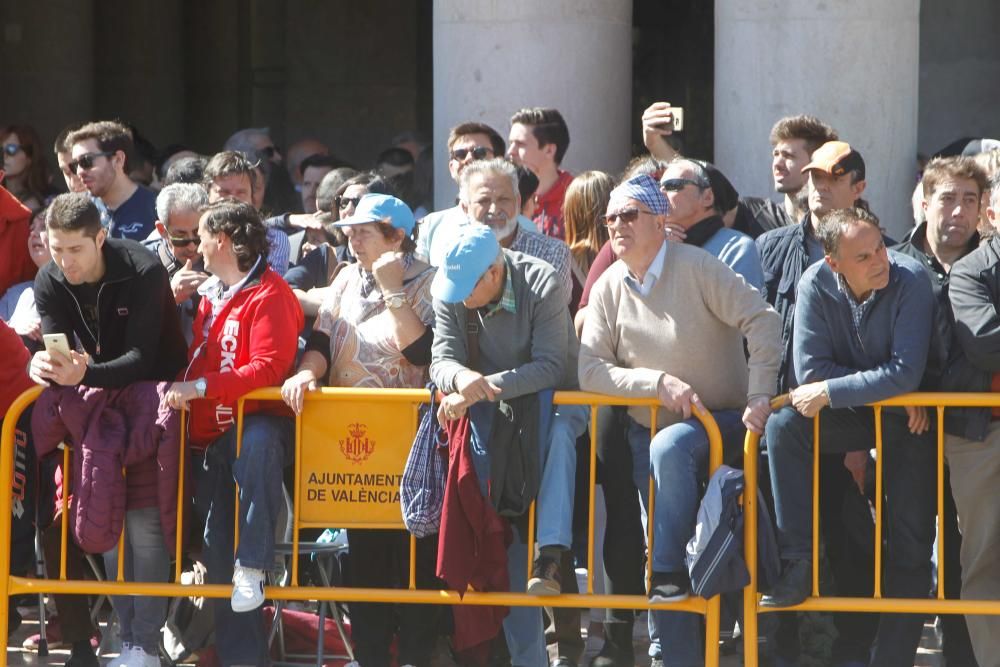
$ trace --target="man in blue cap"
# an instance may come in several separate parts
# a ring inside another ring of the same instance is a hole
[[[445,394],[438,416],[445,421],[462,417],[470,407],[482,401],[507,401],[552,389],[576,389],[578,345],[566,303],[564,289],[555,270],[547,262],[501,247],[493,231],[485,225],[469,225],[446,251],[430,291],[435,300],[435,326],[430,373],[433,381]],[[541,480],[537,498],[538,516],[537,542],[541,547],[529,583],[524,542],[516,541],[507,552],[511,589],[549,595],[561,592],[558,567],[561,550],[570,546],[575,467],[575,437],[576,423],[588,413],[556,406],[551,415],[540,415],[540,421],[550,420],[549,436],[540,439]],[[512,664],[523,667],[548,664],[539,608],[512,608],[504,624]],[[474,340],[477,348],[470,355],[469,344]]]

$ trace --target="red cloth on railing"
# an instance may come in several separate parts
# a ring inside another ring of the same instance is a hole
[[[471,424],[468,417],[445,423],[449,444],[449,468],[446,483],[438,549],[437,575],[462,596],[470,586],[476,591],[510,591],[506,549],[513,539],[509,524],[496,513],[488,499],[482,494],[470,451]],[[453,609],[455,631],[453,639],[453,648],[465,658],[483,666],[488,659],[491,642],[498,635],[508,611],[506,607],[470,606],[456,605]]]

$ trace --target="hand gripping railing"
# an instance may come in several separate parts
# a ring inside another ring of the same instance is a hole
[[[744,664],[748,667],[758,666],[758,612],[807,611],[1000,615],[1000,601],[945,599],[944,504],[944,410],[950,407],[1000,407],[1000,393],[910,393],[872,404],[875,423],[876,474],[874,543],[874,594],[872,598],[819,596],[819,507],[820,423],[824,410],[814,417],[812,512],[812,574],[811,595],[800,605],[781,608],[763,608],[759,604],[757,569],[759,436],[748,431],[744,451],[745,486],[744,503],[744,538],[745,556],[751,579],[744,591]],[[886,407],[924,407],[936,410],[937,446],[936,472],[937,542],[937,590],[935,598],[887,598],[882,595],[882,576],[883,463],[882,410]],[[777,409],[789,403],[787,395],[772,400],[772,408]]]
[[[295,418],[295,471],[291,586],[268,586],[264,594],[270,599],[383,602],[400,603],[643,609],[665,609],[698,613],[705,616],[705,661],[711,667],[718,665],[720,609],[718,596],[709,600],[693,597],[681,602],[650,604],[645,595],[593,594],[595,494],[591,492],[588,510],[588,571],[586,593],[537,596],[521,592],[466,592],[461,597],[456,591],[417,589],[415,582],[415,539],[410,539],[409,589],[389,589],[298,586],[299,530],[310,527],[403,528],[401,517],[367,522],[344,515],[343,522],[302,519],[304,481],[303,462],[317,444],[332,446],[328,438],[318,443],[317,432],[336,413],[328,404],[341,404],[342,411],[354,414],[358,410],[377,405],[380,418],[390,419],[393,409],[406,411],[404,432],[395,434],[407,448],[415,435],[419,405],[429,400],[426,390],[409,390],[325,388],[306,394],[306,410]],[[124,582],[124,558],[118,558],[118,571],[114,581],[67,580],[66,559],[68,521],[63,520],[61,542],[61,562],[58,579],[33,579],[10,575],[10,548],[0,548],[0,571],[7,577],[0,600],[0,632],[6,638],[9,596],[26,593],[141,595],[171,597],[195,595],[214,598],[230,598],[231,585],[205,584],[196,587],[175,583]],[[14,431],[17,420],[42,390],[34,387],[16,399],[5,416],[0,444],[0,544],[9,545],[11,533],[10,493],[14,459]],[[596,484],[596,458],[597,406],[648,406],[654,435],[659,403],[653,399],[632,399],[580,392],[556,392],[554,404],[590,406],[589,483],[592,491]],[[175,560],[175,580],[179,581],[183,553],[186,445],[184,422],[186,415],[182,413]],[[710,445],[709,472],[713,472],[722,462],[722,440],[714,419],[708,412],[694,412],[708,433]],[[259,389],[243,397],[237,405],[237,452],[242,444],[244,401],[281,401],[279,388]],[[527,546],[530,573],[533,545],[535,508],[533,503],[529,512],[529,542]],[[70,470],[70,450],[64,449],[64,470]],[[398,460],[397,472],[402,471],[405,460],[405,448]],[[652,521],[648,521],[647,544],[652,545]],[[0,667],[7,665],[6,650],[0,654]],[[653,511],[652,478],[650,482],[650,517]],[[64,518],[69,495],[63,494]],[[124,538],[124,529],[119,541],[119,555]]]

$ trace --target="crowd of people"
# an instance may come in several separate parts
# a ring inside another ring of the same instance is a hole
[[[83,553],[103,554],[106,568],[132,581],[169,582],[176,519],[179,411],[187,410],[190,519],[185,554],[204,564],[205,582],[233,585],[231,599],[212,601],[215,655],[222,666],[270,664],[262,606],[286,507],[283,478],[294,457],[294,415],[319,386],[439,389],[442,398],[433,416],[448,437],[449,468],[440,532],[416,540],[416,581],[419,588],[446,588],[460,581],[544,596],[576,591],[575,563],[586,563],[586,466],[592,416],[607,519],[603,549],[605,591],[672,603],[693,595],[686,551],[708,475],[709,436],[695,413],[709,411],[720,429],[726,463],[740,468],[747,430],[763,436],[765,496],[774,516],[782,572],[761,600],[764,607],[794,607],[811,594],[813,417],[820,413],[820,530],[837,595],[872,597],[875,416],[868,404],[914,391],[988,392],[999,389],[1000,291],[1000,144],[984,138],[952,147],[922,165],[914,197],[914,226],[897,244],[867,203],[865,158],[826,123],[807,114],[780,118],[770,132],[774,192],[742,197],[715,164],[679,154],[672,132],[673,106],[658,101],[642,113],[645,153],[618,176],[594,170],[574,176],[561,167],[570,145],[570,130],[557,109],[529,107],[511,115],[508,138],[477,120],[458,124],[439,151],[407,133],[379,155],[372,170],[356,170],[315,139],[300,140],[283,156],[264,127],[239,130],[209,157],[175,144],[155,159],[135,129],[114,121],[91,122],[63,130],[53,148],[66,187],[52,179],[37,132],[27,124],[4,127],[0,225],[1,407],[34,383],[48,388],[19,421],[11,572],[22,575],[32,566],[34,530],[41,530],[49,576],[81,577]],[[360,667],[424,667],[444,650],[459,664],[574,667],[584,659],[579,610],[516,606],[502,613],[459,607],[351,603],[352,651]],[[1000,471],[1000,409],[951,407],[943,413],[949,475],[945,525],[949,597],[1000,600],[1000,529],[991,503]],[[936,510],[936,412],[911,406],[881,410],[884,511],[883,595],[918,599],[931,594]],[[925,618],[916,614],[837,613],[832,662],[838,665],[912,666]],[[344,586],[406,588],[410,537],[404,530],[351,530]],[[113,666],[157,665],[167,599],[115,596],[122,650]],[[685,667],[703,664],[703,630],[697,614],[656,609],[647,616],[651,663]],[[949,665],[1000,665],[1000,620],[973,615],[942,618]],[[96,629],[82,597],[53,596],[70,667],[97,665]],[[633,610],[608,609],[602,648],[589,667],[634,666]],[[654,420],[647,408],[553,405],[552,391],[576,389],[661,402]],[[766,632],[773,665],[796,665],[801,651],[796,613],[786,612]],[[428,178],[433,157],[446,157],[457,195],[454,206],[432,211]],[[248,402],[237,448],[235,403],[252,390],[276,385],[284,402]],[[64,472],[48,454],[61,439],[73,445],[79,462]],[[526,508],[537,499],[533,565],[528,569]],[[63,522],[72,538],[60,565]]]

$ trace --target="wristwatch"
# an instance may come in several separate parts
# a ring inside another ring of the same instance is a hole
[[[386,295],[383,299],[387,307],[391,309],[397,309],[408,303],[408,300],[405,294],[397,293],[399,294],[394,294]]]
[[[203,378],[199,378],[194,382],[194,386],[196,390],[197,394],[199,398],[204,398],[206,393],[207,387],[207,381]]]

